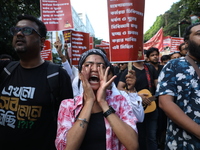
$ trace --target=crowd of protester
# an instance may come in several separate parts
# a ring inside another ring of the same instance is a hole
[[[160,56],[159,50],[154,47],[144,50],[144,61],[135,61],[131,63],[132,68],[128,70],[128,62],[123,62],[112,64],[109,61],[104,50],[100,48],[91,49],[83,53],[80,58],[78,66],[72,65],[68,52],[68,48],[67,43],[62,43],[58,37],[54,44],[63,65],[57,65],[42,58],[40,53],[43,48],[47,32],[45,24],[33,16],[27,15],[19,15],[15,26],[10,29],[13,39],[12,45],[20,59],[19,62],[13,62],[11,56],[4,54],[0,56],[0,89],[1,93],[0,98],[0,149],[5,150],[17,149],[26,150],[74,150],[78,149],[83,150],[91,150],[95,149],[100,150],[159,150],[196,150],[200,149],[200,111],[199,106],[200,102],[200,76],[198,72],[200,65],[200,22],[192,25],[185,29],[184,43],[180,44],[179,50],[166,55]],[[48,73],[52,68],[51,74]]]

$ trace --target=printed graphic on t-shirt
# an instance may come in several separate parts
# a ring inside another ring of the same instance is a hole
[[[0,97],[0,125],[7,126],[12,128],[31,129],[35,121],[41,116],[42,106],[26,105],[20,105],[19,101],[27,101],[28,98],[30,100],[34,98],[35,88],[33,87],[14,87],[11,85],[6,89],[5,87],[2,91],[2,95],[5,95]]]

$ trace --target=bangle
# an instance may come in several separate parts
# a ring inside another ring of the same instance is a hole
[[[78,118],[75,120],[79,120],[84,122],[88,124],[90,122],[86,121],[86,119]]]
[[[109,116],[110,114],[115,113],[115,111],[110,105],[109,108],[105,113],[104,111],[103,115],[105,118]]]

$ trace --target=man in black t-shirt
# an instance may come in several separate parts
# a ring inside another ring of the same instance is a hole
[[[55,75],[58,75],[58,88],[59,93],[56,98],[51,98],[51,91],[47,77],[47,69],[50,62],[44,61],[42,58],[40,53],[43,48],[47,31],[43,22],[32,16],[26,15],[22,15],[17,17],[18,21],[16,26],[11,28],[11,33],[13,36],[13,40],[12,44],[20,59],[19,64],[5,80],[0,86],[0,149],[5,150],[56,150],[54,141],[56,136],[57,126],[56,113],[59,109],[55,107],[55,104],[59,105],[62,100],[65,99],[73,98],[71,82],[70,78],[66,71],[59,67]],[[2,72],[4,67],[11,61],[0,61],[0,72]]]
[[[157,124],[158,112],[157,107],[153,112],[145,113],[144,121],[141,123],[137,123],[138,133],[139,145],[139,149],[142,150],[148,150],[146,149],[153,150],[157,150],[157,142],[156,138]],[[155,69],[152,65],[139,61],[141,62],[133,62],[132,70],[136,71],[135,72],[136,78],[135,88],[137,92],[144,89],[148,89],[151,93],[153,96],[155,93],[155,91],[157,83],[157,77],[158,77],[157,73]],[[117,88],[120,90],[125,90],[126,86],[125,78],[126,74],[127,76],[128,70],[127,68],[123,73],[118,84]],[[141,94],[142,100],[143,105],[149,105],[151,102],[152,101],[144,96],[146,95]]]
[[[167,125],[167,117],[164,112],[159,106],[158,109],[158,124],[157,137],[159,148],[163,149],[165,142],[165,136]],[[146,55],[148,59],[150,64],[156,69],[158,75],[159,75],[161,70],[162,70],[163,66],[164,65],[160,65],[159,60],[159,53],[160,55],[158,48],[152,47],[147,50]],[[158,99],[157,103],[158,105],[158,101],[159,101]]]

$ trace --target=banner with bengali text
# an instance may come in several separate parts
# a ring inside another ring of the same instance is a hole
[[[63,33],[65,41],[66,42],[70,45],[71,45],[70,47],[71,55],[71,59],[72,65],[73,65],[77,66],[78,64],[79,59],[82,53],[88,50],[89,50],[90,46],[90,37],[89,33],[87,33],[79,31],[67,30],[68,31],[63,31]]]
[[[46,40],[44,44],[43,50],[41,51],[41,55],[44,60],[47,60],[52,61],[52,55],[51,44],[49,40]]]
[[[164,49],[168,47],[171,47],[171,36],[165,36],[167,37],[163,37],[163,47]]]
[[[96,44],[95,47],[98,47],[104,49],[106,53],[106,55],[109,61],[110,61],[109,48],[111,47],[107,44]]]
[[[48,31],[56,31],[70,29],[74,28],[72,16],[72,10],[70,0],[40,0],[40,8],[41,16],[42,20],[46,26]]]
[[[170,52],[179,51],[179,45],[184,42],[184,39],[180,37],[171,37],[171,47]]]
[[[108,0],[108,12],[110,40],[110,61],[113,62],[123,62],[127,61],[128,62],[140,60],[144,60],[143,51],[143,26],[144,12],[144,8],[145,0],[140,0],[138,3],[138,0]]]

